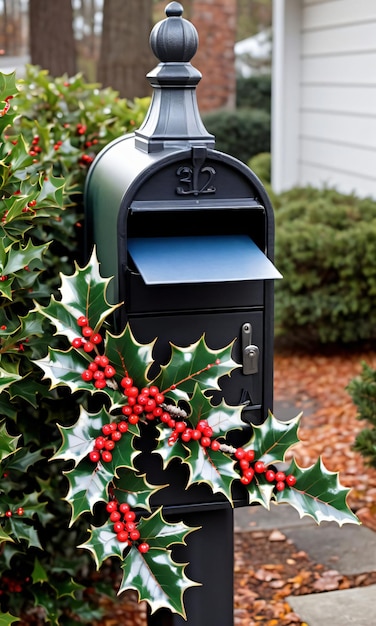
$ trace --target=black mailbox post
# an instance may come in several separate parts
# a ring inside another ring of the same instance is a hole
[[[210,349],[222,348],[235,339],[233,358],[241,365],[223,385],[218,397],[233,405],[244,404],[244,424],[261,424],[272,408],[273,370],[273,279],[280,277],[273,264],[274,224],[272,207],[262,184],[248,167],[233,157],[215,150],[215,141],[202,124],[196,100],[196,87],[202,75],[189,63],[197,49],[198,39],[195,27],[182,17],[183,7],[177,2],[171,2],[166,9],[167,18],[154,27],[150,40],[152,50],[161,63],[147,75],[154,91],[147,117],[138,131],[115,140],[98,155],[88,174],[85,196],[88,245],[95,244],[103,275],[112,276],[109,294],[111,302],[124,302],[117,321],[120,330],[128,321],[137,340],[146,343],[156,338],[155,357],[160,364],[167,362],[171,343],[181,346],[193,344],[203,335]],[[159,611],[149,618],[149,626],[231,626],[233,622],[233,515],[230,505],[208,489],[178,490],[176,486],[164,496],[165,512],[173,518],[177,516],[191,526],[203,526],[201,533],[192,533],[188,539],[190,577],[204,584],[186,591],[187,623],[181,617]],[[236,506],[244,504],[240,493]],[[172,483],[176,481],[172,467]]]

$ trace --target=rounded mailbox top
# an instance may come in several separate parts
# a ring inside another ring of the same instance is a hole
[[[182,19],[183,7],[179,2],[169,2],[165,10],[167,18],[157,23],[152,30],[150,37],[150,46],[155,56],[163,63],[173,63],[180,62],[185,63],[189,62],[197,51],[198,43],[198,36],[197,31],[193,24],[183,18]]]

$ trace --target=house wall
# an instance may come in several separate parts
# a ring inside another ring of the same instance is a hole
[[[281,0],[275,0],[274,8],[280,7],[275,14],[275,38],[279,46],[274,52],[281,57],[275,59],[273,91],[276,97],[273,113],[273,170],[273,187],[278,191],[297,185],[331,186],[344,192],[376,196],[376,0]],[[292,88],[281,95],[280,83],[286,81],[292,84]],[[294,152],[282,147],[289,143],[295,146]],[[282,138],[280,127],[284,120]],[[292,61],[287,55],[289,50]]]

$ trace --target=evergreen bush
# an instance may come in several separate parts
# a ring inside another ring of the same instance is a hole
[[[357,435],[355,439],[354,449],[358,451],[364,457],[367,464],[372,467],[376,468],[376,370],[366,363],[362,363],[362,373],[350,381],[347,389],[358,411],[357,416],[359,420],[364,421],[369,423]]]
[[[258,109],[241,109],[232,111],[224,110],[206,114],[202,116],[203,121],[207,130],[215,136],[216,142],[216,149],[231,155],[246,163],[256,154],[270,151],[270,114],[264,110]]]
[[[310,187],[293,189],[278,196],[275,205],[276,231],[276,264],[284,279],[276,282],[276,335],[310,342],[347,344],[374,339],[376,335],[376,267],[375,263],[376,237],[376,202],[369,198],[360,199],[353,195],[346,195],[332,189],[316,189]]]
[[[238,77],[236,84],[236,108],[248,108],[261,109],[271,114],[271,96],[272,82],[270,74],[259,74],[248,77]]]

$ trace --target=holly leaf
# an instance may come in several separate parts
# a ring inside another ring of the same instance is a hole
[[[4,614],[0,615],[0,626],[11,626],[9,625],[16,623],[14,622],[19,622],[19,617],[14,616],[9,613]]]
[[[255,453],[255,459],[262,461],[267,465],[276,462],[283,462],[288,450],[294,445],[299,442],[298,430],[301,414],[291,420],[283,422],[278,420],[270,413],[267,418],[261,425],[253,425],[253,436],[251,440],[251,447]]]
[[[188,394],[192,393],[197,383],[202,390],[215,389],[219,389],[218,378],[224,375],[228,375],[236,368],[240,366],[230,357],[234,341],[224,348],[219,350],[211,350],[206,344],[204,335],[199,341],[185,348],[171,344],[171,357],[169,361],[166,365],[161,366],[161,372],[153,382],[162,390],[168,390],[169,396],[176,397],[185,397],[184,393]]]
[[[51,389],[56,387],[65,385],[69,387],[73,393],[80,390],[85,390],[94,393],[96,389],[91,381],[87,382],[83,381],[80,374],[86,369],[89,362],[89,357],[71,347],[68,351],[57,350],[49,348],[47,356],[33,361],[36,365],[40,367],[44,373],[43,379],[51,379]]]
[[[79,334],[79,329],[77,322],[78,316],[85,315],[88,319],[89,325],[96,333],[103,322],[119,305],[110,306],[106,299],[106,291],[110,279],[103,279],[99,272],[99,266],[94,249],[91,258],[86,266],[82,269],[75,263],[75,272],[72,276],[61,275],[61,285],[60,290],[61,300],[57,301],[52,295],[49,305],[45,307],[36,304],[36,310],[51,321],[56,328],[56,334],[65,335],[70,342]]]
[[[5,531],[0,524],[0,545],[4,542],[14,542],[14,540],[10,535],[10,534]],[[1,625],[1,620],[0,623]]]
[[[13,370],[9,371],[0,366],[0,393],[9,387],[14,383],[18,381],[22,380],[22,376],[19,375],[17,371],[13,371],[17,368],[18,371],[18,364],[12,367],[11,364],[8,364],[8,368]]]
[[[291,487],[286,487],[283,491],[275,493],[275,498],[278,503],[287,503],[294,507],[301,517],[310,516],[319,524],[323,521],[335,521],[341,526],[346,523],[360,524],[359,520],[348,507],[346,498],[350,490],[340,485],[338,472],[332,472],[327,469],[320,457],[315,464],[308,468],[300,468],[294,459],[285,471],[286,475],[293,474],[296,478],[296,484]]]
[[[108,492],[109,486],[113,478],[113,469],[101,463],[95,464],[88,459],[84,459],[77,467],[65,473],[69,483],[69,489],[65,499],[71,505],[72,511],[70,526],[85,512],[93,512],[94,507],[97,502],[102,501],[107,502],[109,498]]]
[[[145,474],[138,474],[126,468],[120,468],[118,471],[118,477],[114,482],[113,494],[118,503],[127,502],[133,510],[140,507],[150,510],[150,506],[149,501],[151,496],[159,490],[167,486],[168,485],[151,485],[147,480]]]
[[[111,423],[115,419],[104,408],[95,414],[89,413],[81,406],[79,419],[72,427],[65,427],[58,425],[62,438],[62,443],[52,460],[56,459],[73,460],[76,465],[92,451],[94,447],[95,439],[102,434],[102,427],[106,424]],[[116,442],[115,450],[112,451],[113,457],[118,465],[115,467],[122,466],[133,467],[132,461],[133,456],[137,454],[132,446],[133,436],[139,436],[139,430],[138,425],[131,425],[126,433],[123,434],[121,441]]]
[[[15,437],[10,435],[7,431],[6,426],[5,420],[0,422],[0,461],[2,461],[9,456],[15,452],[16,452],[18,443],[20,436]]]
[[[142,540],[149,544],[149,549],[145,554],[141,554],[136,547],[132,546],[128,555],[122,564],[123,576],[119,590],[119,594],[128,589],[135,589],[138,593],[139,601],[146,601],[150,606],[152,614],[158,609],[164,607],[186,618],[183,600],[183,596],[186,589],[200,584],[190,580],[185,573],[186,564],[175,563],[171,557],[170,546],[176,543],[185,544],[185,537],[198,528],[188,528],[184,523],[173,524],[166,522],[162,516],[161,509],[157,509],[148,519],[141,518],[138,527]]]
[[[147,344],[141,344],[137,342],[132,333],[128,323],[123,332],[119,335],[115,336],[108,332],[106,334],[106,355],[115,369],[122,377],[129,374],[133,379],[136,385],[140,388],[149,383],[147,373],[150,367],[153,362],[152,353],[155,341]]]
[[[234,480],[238,478],[234,468],[234,460],[221,451],[214,451],[210,448],[204,448],[199,441],[191,439],[188,443],[182,443],[180,438],[171,446],[168,442],[171,431],[161,423],[158,427],[159,433],[158,444],[155,452],[162,456],[165,468],[174,457],[180,458],[189,468],[189,477],[187,486],[197,483],[207,483],[212,489],[214,493],[221,492],[231,501],[231,487]],[[241,419],[242,406],[229,406],[223,401],[217,406],[212,406],[209,399],[204,395],[197,384],[189,403],[191,411],[187,419],[191,427],[195,428],[200,420],[206,420],[213,432],[212,439],[224,438],[229,431],[243,428],[244,424]]]

